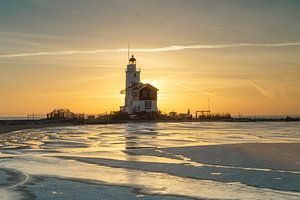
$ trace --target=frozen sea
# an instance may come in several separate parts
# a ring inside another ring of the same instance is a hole
[[[300,199],[300,122],[247,122],[243,123],[217,122],[187,122],[185,123],[139,123],[56,127],[33,129],[18,131],[6,134],[0,136],[0,199],[42,199],[80,199],[89,200],[98,199],[129,200],[133,199],[150,200],[162,199],[167,200],[214,199]]]

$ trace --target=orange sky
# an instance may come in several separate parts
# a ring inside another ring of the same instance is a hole
[[[241,1],[236,5],[231,1],[163,1],[138,1],[132,0],[120,1],[115,0],[102,2],[92,1],[86,5],[79,1],[75,1],[71,4],[64,0],[59,6],[57,1],[29,1],[25,3],[14,4],[6,1],[0,3],[0,112],[0,116],[22,116],[28,113],[45,113],[55,108],[69,108],[73,111],[95,114],[117,110],[124,102],[124,97],[120,93],[125,83],[125,69],[127,62],[127,52],[117,50],[125,47],[130,43],[137,61],[138,68],[142,69],[141,80],[151,83],[159,89],[158,106],[164,112],[176,111],[183,112],[190,108],[193,114],[195,110],[207,109],[207,102],[210,97],[212,112],[229,112],[234,115],[240,113],[244,115],[277,115],[300,114],[300,58],[300,38],[299,5],[293,1],[288,1],[270,5],[266,2],[256,1]],[[168,48],[175,45],[182,45],[183,48]],[[39,55],[40,52],[49,52],[44,55]]]

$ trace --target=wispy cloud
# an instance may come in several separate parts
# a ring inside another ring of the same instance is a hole
[[[54,49],[55,47],[45,44],[32,41],[28,40],[23,40],[15,38],[3,37],[2,38],[0,33],[0,42],[5,43],[15,44],[27,46],[43,48],[50,48]],[[57,51],[57,48],[56,49]]]
[[[194,88],[182,83],[180,83],[177,81],[170,81],[170,83],[174,84],[182,88],[187,90],[188,91],[195,93],[198,93],[205,96],[212,97],[228,101],[232,102],[236,102],[234,100],[229,98],[217,95],[210,92],[202,91],[201,91],[198,89]]]
[[[110,75],[112,76],[108,76],[90,77],[78,79],[66,79],[58,80],[51,82],[45,82],[31,87],[32,90],[36,92],[35,90],[37,89],[41,89],[46,87],[46,86],[50,87],[61,86],[66,86],[70,85],[81,84],[86,83],[92,81],[97,81],[109,79],[113,79],[121,77],[123,75]],[[25,91],[28,92],[28,90]]]
[[[195,88],[193,88],[185,84],[183,84],[177,81],[170,81],[171,83],[176,85],[189,91],[195,92],[199,93],[201,91]]]
[[[260,94],[266,98],[271,99],[275,98],[274,97],[274,96],[273,92],[265,89],[256,82],[254,81],[250,81],[250,82]]]
[[[70,40],[74,39],[78,40],[83,39],[89,39],[87,38],[78,37],[66,36],[57,35],[43,34],[36,34],[30,33],[18,32],[4,31],[0,30],[0,33],[1,37],[16,38],[31,39],[29,40],[35,39],[52,40]]]
[[[300,42],[294,42],[292,43],[244,43],[232,44],[210,45],[184,45],[170,46],[158,48],[137,48],[131,49],[131,52],[143,52],[147,53],[158,52],[175,51],[188,50],[192,50],[215,49],[232,48],[251,47],[279,47],[296,46],[300,46]],[[84,50],[76,50],[64,51],[42,52],[23,53],[13,54],[4,54],[0,55],[0,58],[13,58],[20,57],[43,56],[62,55],[85,54],[89,54],[108,53],[127,52],[127,48],[121,48],[117,49],[106,49]]]

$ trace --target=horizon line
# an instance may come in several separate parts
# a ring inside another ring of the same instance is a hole
[[[164,47],[152,48],[134,48],[129,50],[132,52],[139,52],[150,53],[161,52],[174,51],[191,50],[214,49],[234,48],[251,47],[279,47],[296,46],[300,46],[300,42],[291,42],[287,43],[240,43],[230,44],[208,45],[173,45]],[[117,53],[128,52],[128,48],[118,48],[114,49],[105,49],[83,50],[78,50],[56,51],[34,52],[25,53],[9,54],[0,54],[0,59],[3,58],[29,57],[40,56],[47,56],[62,55],[85,54],[111,53]]]
[[[241,114],[242,119],[244,117],[300,117],[300,114]],[[23,115],[0,115],[0,120],[2,120],[6,118],[27,118],[27,115],[31,115],[29,114],[25,114]],[[95,114],[92,115],[100,115],[104,114],[110,111],[104,111],[106,112]],[[234,114],[228,113],[235,117],[239,115],[238,114]],[[35,114],[38,115],[47,115],[45,114]],[[88,115],[90,114],[86,113],[84,114]]]

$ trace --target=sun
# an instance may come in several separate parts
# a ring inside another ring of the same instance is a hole
[[[161,80],[155,79],[157,80],[153,79],[149,80],[150,79],[143,79],[142,82],[144,83],[148,83],[152,85],[157,88],[164,88],[164,87],[165,83],[164,85],[163,80]]]

